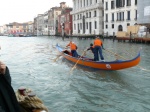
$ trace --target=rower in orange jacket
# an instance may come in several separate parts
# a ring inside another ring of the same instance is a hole
[[[77,50],[77,46],[74,42],[70,41],[70,42],[66,47],[70,46],[71,52],[73,57],[78,57],[78,54],[76,50]]]
[[[95,62],[95,58],[94,47],[92,43],[91,43],[89,48],[87,48],[87,50],[85,51],[87,51],[91,50],[94,56],[94,60]]]
[[[95,61],[99,61],[99,56],[100,55],[101,60],[102,60],[103,62],[104,58],[102,54],[102,47],[104,50],[103,45],[103,44],[99,37],[96,37],[95,41],[94,39],[94,49],[95,53],[94,51],[95,55]],[[99,53],[99,55],[97,54]]]

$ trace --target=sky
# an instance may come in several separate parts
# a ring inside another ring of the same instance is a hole
[[[1,0],[0,7],[0,26],[5,25],[3,24],[8,24],[13,22],[17,22],[21,23],[31,21],[33,21],[34,17],[35,17],[39,14],[43,14],[51,8],[56,6],[60,6],[60,2],[66,2],[66,5],[72,7],[73,5],[72,0]]]

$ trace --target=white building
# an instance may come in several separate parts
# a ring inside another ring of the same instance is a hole
[[[104,0],[104,33],[109,36],[116,35],[118,31],[127,31],[127,26],[131,26],[137,23],[137,0]]]
[[[29,22],[28,25],[29,30],[28,28],[28,34],[34,35],[33,34],[33,22]]]
[[[43,30],[43,35],[48,35],[48,11],[44,13],[44,21],[43,28],[44,32]]]
[[[102,0],[73,0],[73,11],[71,12],[73,19],[73,35],[101,35],[103,31],[102,27],[103,23],[103,15],[102,17],[103,9],[103,5]]]
[[[38,14],[37,19],[37,35],[43,35],[44,27],[43,29],[44,19],[44,14]]]

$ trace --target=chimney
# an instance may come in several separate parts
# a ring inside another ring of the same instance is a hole
[[[66,7],[66,2],[62,2],[61,1],[60,6],[62,9]]]

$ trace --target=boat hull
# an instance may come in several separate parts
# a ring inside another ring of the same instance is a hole
[[[69,55],[63,52],[63,50],[60,46],[56,45],[56,47],[63,57],[70,61],[79,64],[77,65],[82,65],[87,67],[96,68],[94,69],[109,70],[119,70],[128,68],[133,67],[139,64],[140,60],[140,51],[138,54],[134,59],[122,61],[123,60],[117,60],[109,62],[103,62],[97,61],[99,62],[93,61],[92,61],[88,58],[83,58],[79,59],[81,58],[76,58]]]

